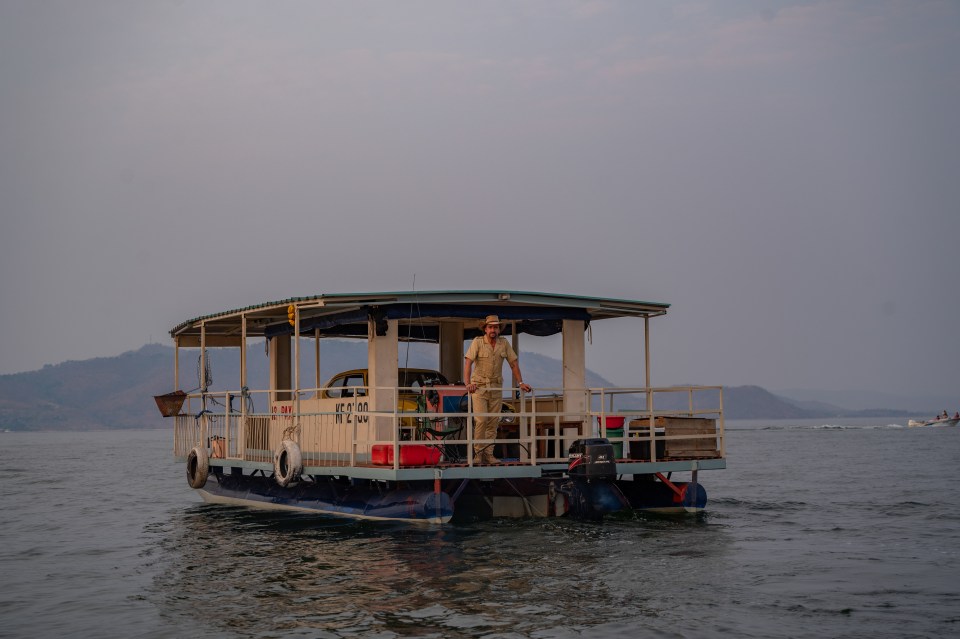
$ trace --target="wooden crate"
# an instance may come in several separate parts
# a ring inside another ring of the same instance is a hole
[[[665,444],[665,457],[670,458],[714,458],[719,456],[717,436],[716,419],[708,418],[684,417],[671,417],[657,416],[655,420],[655,428],[662,429],[664,436],[668,438]],[[649,425],[649,419],[642,418],[630,421],[630,431],[645,430]],[[702,435],[702,437],[674,440],[668,439],[673,436],[693,436]]]

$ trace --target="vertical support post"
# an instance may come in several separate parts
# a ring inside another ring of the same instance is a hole
[[[322,383],[321,377],[320,358],[320,329],[315,327],[314,336],[315,341],[314,343],[315,365],[315,386],[318,390]]]
[[[519,334],[517,328],[517,320],[511,321],[511,345],[518,356],[520,355],[519,338]],[[522,413],[524,409],[524,401],[526,397],[522,391],[517,390],[517,395],[515,396],[513,391],[509,394],[512,399],[517,396],[518,400],[516,405],[519,412]],[[518,433],[518,440],[522,440],[527,427],[530,426],[520,423]],[[511,388],[518,388],[520,382],[513,373],[511,368]],[[534,454],[530,455],[531,461],[535,461],[536,455],[534,450]],[[535,401],[531,395],[531,403],[535,405]],[[521,418],[521,422],[525,421],[525,418]]]
[[[519,335],[517,329],[517,321],[511,321],[511,337],[512,347],[519,357],[520,352],[519,341]],[[511,370],[511,388],[517,388],[519,384],[515,375],[513,375]]]
[[[179,335],[174,340],[175,351],[174,354],[174,390],[180,389],[179,380]]]
[[[232,415],[231,410],[232,396],[228,390],[224,395],[224,407],[222,441],[224,458],[230,455],[228,453],[232,438],[230,437],[231,425],[230,427]]]
[[[241,334],[240,357],[240,383],[242,388],[247,386],[247,319],[246,314],[241,314]]]
[[[720,386],[719,393],[719,410],[720,408],[719,423],[720,449],[719,450],[721,458],[725,458],[725,428],[723,398],[723,388]]]
[[[463,373],[464,361],[464,352],[463,348],[464,336],[464,323],[460,321],[441,321],[439,328],[439,358],[439,370],[446,378],[452,382],[460,379]],[[461,380],[465,382],[469,380]]]
[[[294,349],[294,393],[293,397],[294,409],[294,425],[299,427],[301,414],[300,405],[300,390],[301,386],[300,381],[300,307],[295,305],[293,345]],[[299,428],[297,430],[297,443],[302,446],[302,434]]]
[[[237,435],[238,439],[236,445],[236,454],[241,459],[245,459],[245,455],[247,422],[248,417],[247,412],[247,408],[249,393],[247,381],[247,318],[246,314],[241,314],[241,342],[240,346],[241,354],[241,368],[240,372],[241,394],[240,400],[241,404],[240,413],[240,421]]]
[[[205,323],[201,323],[200,348],[198,379],[198,384],[201,394],[205,394],[207,390],[206,383],[206,344]],[[204,409],[205,407],[205,397],[204,399]]]
[[[697,504],[698,482],[698,469],[695,461],[691,474],[691,480],[688,484],[687,489],[687,493],[691,498],[692,502],[692,506],[688,506],[684,505],[685,510],[689,512],[695,512]]]
[[[201,404],[202,422],[199,445],[205,446],[207,439],[207,416],[206,411],[207,399],[206,394],[207,390],[206,385],[206,343],[205,322],[201,322],[201,326],[199,368],[199,383],[201,394]]]
[[[440,501],[441,485],[441,470],[438,468],[434,468],[434,493],[435,515],[436,523],[440,523],[441,515]]]
[[[564,418],[573,415],[578,415],[580,420],[589,420],[587,401],[585,370],[585,323],[581,320],[566,320],[562,320],[562,362],[563,406]],[[592,425],[588,423],[586,427],[592,429]]]
[[[369,427],[365,439],[394,440],[390,429],[398,427],[393,418],[394,407],[397,402],[398,372],[398,320],[386,320],[387,328],[385,335],[376,335],[376,321],[371,319],[368,323],[368,360],[369,410],[371,414],[366,423]]]
[[[289,336],[279,335],[270,339],[270,390],[271,402],[290,400],[290,352],[291,348]]]
[[[649,316],[644,316],[644,347],[645,369],[646,406],[648,413],[652,411],[653,400],[651,388],[651,368],[650,343]],[[653,429],[652,418],[650,427]]]

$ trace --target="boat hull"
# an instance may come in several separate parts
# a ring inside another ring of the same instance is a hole
[[[598,521],[613,513],[632,510],[679,513],[700,511],[706,506],[706,492],[698,483],[695,490],[687,490],[688,483],[675,483],[672,488],[658,481],[589,481],[567,477],[448,481],[441,482],[439,491],[433,481],[404,482],[401,486],[383,482],[334,478],[318,481],[301,481],[282,488],[270,477],[245,475],[211,474],[204,485],[196,490],[205,502],[273,510],[280,510],[359,520],[394,521],[429,524],[468,523],[498,518],[536,518],[565,516],[579,520]]]
[[[673,482],[673,488],[662,482],[643,479],[637,479],[633,481],[618,481],[617,485],[629,502],[631,508],[635,510],[673,514],[702,512],[705,508],[707,503],[707,492],[700,483]]]
[[[943,426],[957,426],[958,422],[960,422],[960,418],[948,418],[944,419],[930,420],[925,421],[913,420],[909,420],[908,425],[910,427]]]

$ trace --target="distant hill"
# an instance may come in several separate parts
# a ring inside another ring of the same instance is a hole
[[[153,396],[173,390],[173,347],[151,344],[113,357],[64,362],[35,371],[0,376],[0,429],[32,431],[159,428],[167,425],[157,410]],[[756,385],[724,388],[725,415],[729,419],[765,419],[870,416],[907,416],[903,412],[882,410],[852,411],[821,403],[797,402],[773,394]],[[358,341],[327,340],[321,350],[321,376],[324,381],[341,370],[364,367],[366,362],[366,344]],[[559,388],[562,384],[562,363],[555,358],[528,352],[522,355],[525,378],[540,388]],[[211,349],[212,390],[237,390],[239,386],[239,357],[235,351]],[[248,387],[265,388],[268,375],[268,361],[261,343],[248,348]],[[400,366],[435,368],[435,347],[412,345],[410,349],[401,346]],[[180,388],[189,391],[199,386],[198,364],[193,351],[187,351],[180,361]],[[302,371],[307,377],[302,386],[313,386],[313,350],[302,356]],[[587,385],[612,387],[611,382],[588,370]],[[686,401],[686,394],[678,394],[676,407],[658,399],[658,408],[676,408]],[[716,406],[716,399],[706,395],[701,399]]]
[[[911,416],[923,416],[929,413],[929,417],[943,409],[955,410],[957,397],[927,394],[913,395],[902,395],[891,393],[872,391],[857,391],[794,389],[779,389],[774,391],[779,396],[788,398],[799,406],[814,408],[824,406],[834,410],[870,411],[879,406],[893,408],[899,411],[905,411]]]
[[[163,383],[161,379],[172,377],[170,349],[157,346],[145,346],[139,350],[128,352],[116,357],[71,361],[56,365],[48,365],[36,371],[0,376],[0,428],[14,430],[81,430],[156,427],[162,425],[155,419],[146,420],[148,403]]]
[[[843,408],[824,402],[801,402],[772,393],[758,386],[724,387],[724,401],[726,417],[733,419],[778,419],[864,417],[910,417],[913,413],[905,411],[885,408],[854,410]]]

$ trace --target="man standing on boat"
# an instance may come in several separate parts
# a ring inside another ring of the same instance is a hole
[[[485,320],[482,327],[484,335],[473,340],[465,356],[463,380],[468,380],[466,388],[472,396],[473,412],[478,413],[489,413],[493,415],[474,418],[474,438],[478,440],[491,440],[496,438],[502,401],[502,372],[503,360],[507,361],[521,390],[528,393],[532,388],[523,382],[517,355],[509,342],[500,335],[500,322],[497,315],[488,315]],[[476,463],[496,463],[500,461],[492,453],[492,444],[474,444],[474,459]]]

